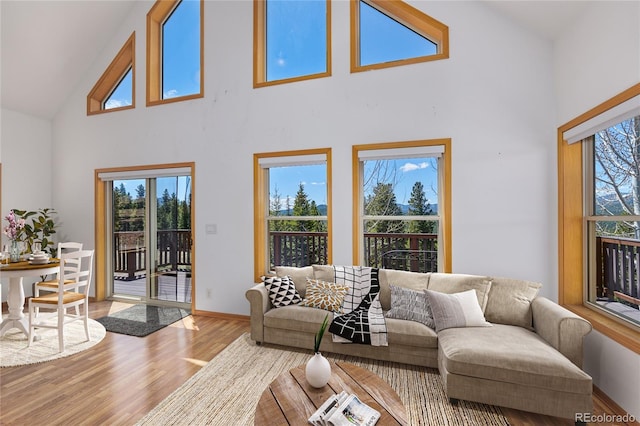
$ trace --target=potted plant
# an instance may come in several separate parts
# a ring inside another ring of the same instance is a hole
[[[322,339],[329,322],[329,314],[327,314],[324,319],[319,330],[314,337],[314,355],[307,363],[305,371],[305,375],[308,383],[313,387],[320,388],[327,384],[331,375],[331,369],[329,361],[320,353],[320,347]]]
[[[25,249],[27,253],[31,253],[34,248],[34,243],[40,243],[40,250],[47,252],[52,256],[56,254],[56,250],[52,237],[56,232],[56,224],[52,216],[56,213],[54,209],[48,208],[44,208],[36,211],[29,211],[16,209],[12,210],[15,216],[23,220],[24,226],[20,231],[21,241],[25,242]],[[28,219],[31,219],[29,223]]]

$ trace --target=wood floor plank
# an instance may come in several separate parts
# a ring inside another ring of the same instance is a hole
[[[191,316],[143,338],[108,333],[102,342],[90,349],[70,357],[39,364],[0,369],[0,425],[46,424],[50,425],[93,424],[130,425],[135,423],[193,375],[205,364],[242,334],[250,330],[249,321],[205,316]],[[513,410],[502,409],[512,425],[571,425],[571,421]],[[90,316],[97,319],[114,309],[122,308],[121,303],[105,301],[90,304]],[[613,414],[610,401],[604,401],[595,394],[594,398],[595,414]]]

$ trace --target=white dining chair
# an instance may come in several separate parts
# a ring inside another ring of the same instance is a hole
[[[34,285],[33,291],[34,297],[39,297],[42,290],[52,292],[56,292],[58,288],[58,278],[57,276],[49,280],[37,282]],[[83,250],[83,243],[73,242],[59,242],[57,248],[56,258],[60,258],[61,254]],[[79,262],[75,259],[68,259],[68,261],[65,265],[65,270],[71,272],[78,272],[80,267]],[[67,291],[75,288],[75,282],[71,280],[67,280],[65,283],[65,291]],[[79,314],[78,310],[76,308],[76,314]]]
[[[48,280],[36,282],[34,286],[34,296],[38,298],[41,290],[52,291],[57,291],[58,285],[58,278],[56,277]],[[83,243],[71,242],[60,242],[58,244],[56,257],[60,258],[61,254],[82,250],[83,246]],[[74,259],[69,259],[64,269],[70,272],[78,272],[80,264]],[[73,288],[71,281],[65,284],[70,284],[65,289]]]
[[[88,325],[88,300],[93,268],[94,250],[82,250],[68,253],[60,253],[60,271],[58,275],[58,287],[55,292],[29,299],[29,346],[31,346],[37,328],[53,328],[58,330],[59,351],[64,352],[64,325],[74,321],[83,320],[87,340],[90,340]],[[66,263],[78,261],[80,266],[78,272],[69,272],[65,267]],[[65,290],[65,283],[68,279],[74,283],[73,291]],[[54,309],[54,312],[40,312],[39,308]],[[75,313],[68,313],[68,308],[76,308]],[[80,306],[84,307],[81,315],[79,311]]]

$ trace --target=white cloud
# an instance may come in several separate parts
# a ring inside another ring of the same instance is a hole
[[[311,182],[310,185],[321,185],[319,186],[325,185],[325,182]]]
[[[418,164],[412,163],[406,163],[402,166],[400,168],[401,171],[406,173],[412,171],[426,168],[430,165],[426,162],[422,162]]]
[[[110,99],[106,102],[105,107],[105,109],[109,109],[132,105],[130,104],[132,103],[126,100]]]
[[[163,98],[165,99],[172,98],[177,96],[178,92],[176,89],[172,89],[165,92],[164,91]]]

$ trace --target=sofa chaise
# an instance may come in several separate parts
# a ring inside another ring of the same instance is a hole
[[[332,338],[323,339],[320,351],[402,363],[439,369],[447,395],[452,403],[467,400],[575,420],[578,413],[591,413],[593,408],[592,395],[592,378],[581,369],[583,358],[583,339],[591,330],[590,323],[546,298],[537,296],[541,284],[520,280],[472,275],[440,273],[420,273],[381,269],[378,273],[380,289],[379,301],[384,312],[397,311],[403,303],[415,306],[397,295],[429,296],[431,310],[443,307],[435,304],[437,298],[448,298],[445,303],[473,290],[486,324],[479,326],[456,325],[444,328],[413,318],[385,317],[388,346],[333,342]],[[275,308],[263,282],[248,289],[246,296],[250,303],[251,337],[254,341],[300,348],[313,349],[314,336],[328,311],[295,304]],[[300,297],[304,299],[308,279],[334,281],[334,268],[330,265],[315,265],[301,268],[276,267],[276,276],[291,278]],[[450,314],[435,310],[432,315],[439,314],[440,322]]]

